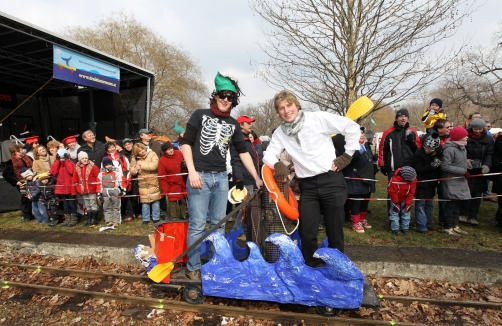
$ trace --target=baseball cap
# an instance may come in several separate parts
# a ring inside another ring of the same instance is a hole
[[[255,122],[255,119],[246,115],[242,115],[237,118],[238,123],[240,124],[244,122],[249,122],[247,123]]]

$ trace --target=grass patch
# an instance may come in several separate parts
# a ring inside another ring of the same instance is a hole
[[[390,231],[388,215],[385,201],[371,201],[369,207],[371,213],[367,218],[373,228],[366,230],[364,234],[358,234],[352,230],[350,223],[345,223],[344,228],[346,245],[392,246],[438,248],[459,248],[471,250],[478,250],[502,252],[502,236],[499,231],[494,225],[497,204],[482,201],[478,221],[480,226],[475,227],[468,225],[459,225],[470,234],[459,239],[453,239],[441,233],[437,232],[430,236],[425,236],[415,231],[414,207],[412,207],[410,231],[409,236],[393,236]],[[83,226],[86,221],[81,221],[77,226],[70,228],[57,226],[52,228],[45,225],[38,225],[33,222],[27,223],[22,223],[19,211],[0,214],[0,229],[20,229],[33,231],[38,230],[48,230],[56,232],[91,233],[101,233],[96,229]],[[135,219],[134,221],[122,224],[116,230],[100,232],[104,234],[108,233],[128,235],[144,235],[151,234],[154,230],[153,223],[143,226],[141,220]],[[371,197],[382,198],[387,198],[387,182],[377,182],[377,192]],[[438,204],[434,201],[433,223],[438,227]],[[320,242],[325,238],[325,232],[320,230],[318,238]],[[234,222],[228,222],[226,227],[227,232],[231,230]],[[379,173],[376,177],[380,180],[386,180],[386,177]]]

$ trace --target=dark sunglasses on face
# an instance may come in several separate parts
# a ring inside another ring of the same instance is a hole
[[[219,94],[218,92],[218,97],[222,100],[226,98],[229,102],[233,102],[234,98],[234,95],[232,93],[228,93],[220,92]]]

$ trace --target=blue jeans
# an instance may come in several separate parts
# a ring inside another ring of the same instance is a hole
[[[155,222],[159,221],[160,217],[160,205],[159,201],[153,201],[155,202],[147,203],[143,203],[141,204],[142,212],[142,221],[146,222],[150,221],[150,204],[152,207],[152,220]],[[119,211],[120,213],[120,209],[119,207]]]
[[[404,230],[408,230],[409,228],[411,212],[405,213],[404,210],[406,206],[404,202],[400,202],[399,204],[401,209],[399,213],[394,212],[392,208],[389,211],[389,217],[391,224],[391,230],[399,230],[400,228],[400,217],[401,219],[401,229]]]
[[[37,222],[47,222],[49,221],[49,217],[47,213],[47,210],[45,206],[42,202],[42,200],[36,200],[32,201],[32,212]]]
[[[433,225],[431,218],[432,213],[433,209],[433,202],[431,201],[419,200],[415,202],[415,210],[416,224],[416,228],[419,232],[428,230],[428,227],[432,227]]]
[[[245,231],[246,229],[246,224],[245,222],[241,222],[242,216],[242,210],[239,210],[234,224],[233,229],[234,230],[241,228]],[[246,185],[244,186],[248,189],[249,195],[252,195],[254,192],[254,185]]]
[[[198,172],[202,180],[202,188],[198,189],[192,188],[188,179],[186,186],[188,197],[189,220],[187,240],[187,246],[190,246],[202,236],[206,225],[206,218],[209,217],[210,228],[212,227],[225,217],[228,194],[228,180],[227,171],[218,173],[204,173]],[[188,259],[187,268],[190,272],[201,268],[200,253],[200,244],[188,253]],[[225,224],[223,224],[217,229],[223,236],[225,232]]]

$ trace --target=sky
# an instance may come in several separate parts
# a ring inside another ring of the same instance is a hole
[[[255,76],[256,66],[251,62],[262,61],[266,59],[259,46],[264,40],[262,32],[263,23],[259,16],[250,9],[247,0],[174,1],[170,0],[98,0],[74,1],[52,0],[0,0],[0,11],[59,34],[68,26],[91,26],[115,12],[123,11],[134,16],[137,20],[163,37],[170,43],[178,46],[188,52],[201,68],[208,90],[214,89],[213,79],[217,72],[237,78],[245,96],[241,98],[241,106],[263,102],[272,98],[277,91]],[[484,4],[461,27],[447,46],[469,41],[471,46],[484,46],[489,45],[494,32],[500,28],[502,7],[502,0],[473,1],[478,4]]]

